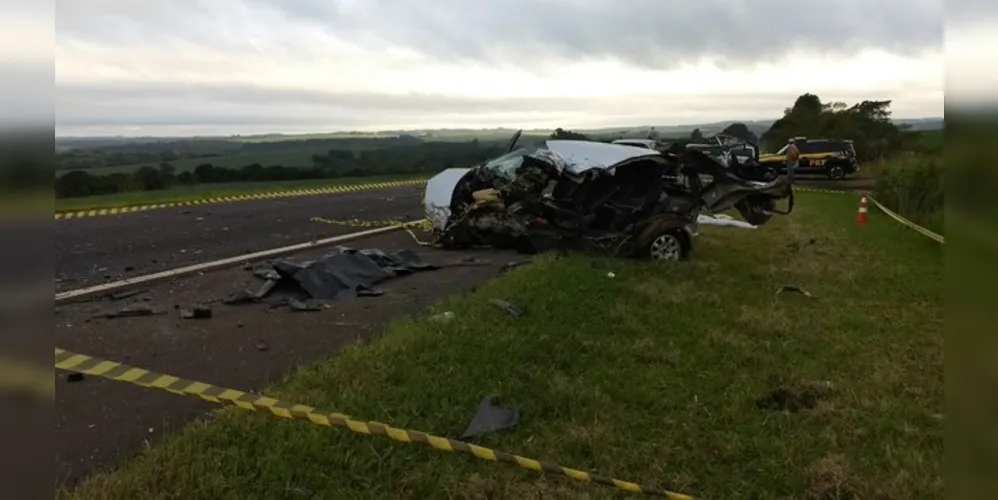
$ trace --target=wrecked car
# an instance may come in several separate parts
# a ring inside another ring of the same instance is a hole
[[[516,147],[520,131],[508,143],[505,154],[473,168],[448,168],[427,181],[423,202],[437,245],[446,248],[485,246],[514,249],[526,254],[547,250],[603,251],[610,254],[675,261],[689,256],[697,230],[697,218],[700,213],[717,213],[735,207],[750,224],[763,225],[776,212],[775,203],[781,199],[793,198],[789,183],[782,177],[771,182],[750,181],[738,176],[738,161],[728,166],[696,150],[662,151],[632,146],[580,140],[548,140],[525,147]]]

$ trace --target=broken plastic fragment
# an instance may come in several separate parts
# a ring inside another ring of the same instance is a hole
[[[431,320],[439,322],[447,322],[455,318],[455,314],[451,311],[447,311],[442,313],[435,315],[430,318]]]
[[[125,307],[115,312],[107,312],[97,315],[97,317],[102,317],[107,319],[111,319],[123,317],[141,316],[145,316],[158,314],[162,314],[164,312],[154,310],[151,306],[144,304],[133,304],[133,305]]]
[[[303,301],[296,298],[290,298],[288,301],[288,305],[293,311],[309,312],[318,311],[322,309],[316,304],[312,302],[308,301]]]
[[[476,412],[472,420],[464,432],[460,437],[461,440],[479,436],[486,433],[515,427],[518,423],[519,419],[519,413],[518,408],[514,407],[508,408],[497,406],[498,401],[498,397],[489,395],[485,397],[480,403]]]
[[[809,298],[814,298],[812,294],[806,290],[802,288],[792,285],[783,285],[777,290],[776,294],[779,294],[783,292],[796,292],[801,294]]]
[[[182,319],[208,319],[212,317],[212,311],[209,307],[203,306],[196,306],[190,309],[182,309],[179,314]]]
[[[501,299],[489,299],[488,302],[493,305],[504,310],[512,316],[515,317],[521,317],[524,313],[523,309],[512,303]]]

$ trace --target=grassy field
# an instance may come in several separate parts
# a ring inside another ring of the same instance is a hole
[[[184,171],[193,171],[198,165],[209,163],[217,167],[238,168],[255,163],[265,166],[278,165],[289,167],[312,167],[312,154],[325,154],[330,148],[326,146],[322,147],[291,148],[277,151],[233,154],[208,157],[177,160],[169,163],[175,166],[177,174]],[[158,168],[159,162],[127,165],[88,169],[87,171],[93,175],[104,175],[121,172],[132,172],[144,166],[150,166]],[[57,177],[71,170],[60,170],[56,172]]]
[[[516,429],[483,438],[480,445],[713,499],[762,498],[942,498],[944,373],[943,369],[942,248],[873,211],[868,227],[854,225],[856,199],[852,196],[802,193],[796,212],[755,231],[706,227],[689,262],[663,264],[585,257],[542,257],[468,294],[451,299],[421,317],[396,320],[378,342],[348,348],[327,362],[304,368],[266,394],[403,427],[450,436],[460,434],[484,394],[497,394],[521,409],[521,423]],[[617,498],[613,490],[429,449],[229,408],[190,426],[110,474],[94,476],[62,499],[356,498],[459,499],[511,498],[536,499]],[[488,298],[504,298],[525,307],[527,314],[515,319],[487,303]],[[798,285],[814,294],[774,293],[781,285]],[[456,315],[450,323],[433,322],[429,314],[447,310]]]
[[[76,198],[55,198],[55,211],[66,211],[153,204],[186,201],[233,195],[284,191],[299,189],[374,183],[416,179],[412,176],[371,176],[367,177],[328,179],[320,179],[289,181],[248,182],[201,184],[190,186],[176,186],[169,189],[156,191],[140,191]]]
[[[332,148],[328,144],[321,146],[304,147],[300,146],[290,146],[286,149],[268,152],[252,152],[177,160],[169,162],[176,168],[176,172],[192,171],[199,165],[207,163],[220,167],[237,169],[255,163],[265,166],[280,165],[280,166],[309,168],[313,166],[312,155],[317,154],[325,154]],[[457,142],[470,141],[476,138],[484,142],[504,142],[510,138],[504,132],[505,136],[482,134],[452,135],[428,138],[429,141],[442,142]],[[121,172],[132,172],[144,166],[159,167],[158,162],[95,168],[86,170],[93,175],[104,175]],[[278,137],[264,137],[254,140],[248,139],[242,142],[275,142],[286,140]],[[540,141],[545,137],[524,135],[520,140],[522,144]],[[366,149],[374,149],[378,146],[365,147],[351,142],[348,148],[354,151],[362,151]],[[308,139],[334,139],[338,136],[319,134],[304,137]],[[56,170],[56,178],[72,170]]]

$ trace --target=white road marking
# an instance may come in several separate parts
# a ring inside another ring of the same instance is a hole
[[[149,285],[156,282],[200,272],[211,271],[255,261],[321,247],[343,242],[387,233],[410,226],[419,225],[424,221],[420,220],[398,225],[371,229],[288,246],[281,247],[183,267],[98,285],[62,292],[55,295],[55,305],[83,300],[98,295],[102,295],[142,285]]]

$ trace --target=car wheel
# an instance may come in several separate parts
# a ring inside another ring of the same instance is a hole
[[[663,233],[653,239],[648,248],[648,255],[651,260],[662,261],[677,261],[683,259],[686,253],[685,245],[683,239],[676,230],[667,233]]]
[[[845,176],[845,172],[842,166],[835,165],[830,167],[828,171],[828,177],[833,180],[842,180]]]

